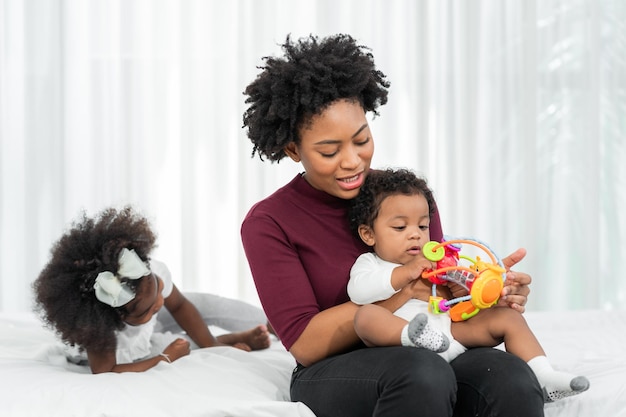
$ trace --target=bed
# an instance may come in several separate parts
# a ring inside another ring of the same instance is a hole
[[[91,375],[87,368],[67,362],[53,333],[42,326],[34,314],[18,314],[0,313],[0,416],[114,416],[147,415],[154,416],[315,417],[304,404],[289,401],[289,379],[295,362],[276,339],[269,349],[250,353],[227,347],[200,349],[170,365],[164,362],[144,373],[107,374]],[[555,312],[527,312],[525,316],[539,338],[555,367],[586,375],[592,383],[589,392],[545,405],[546,417],[626,417],[626,359],[622,353],[626,344],[626,311],[598,311]]]

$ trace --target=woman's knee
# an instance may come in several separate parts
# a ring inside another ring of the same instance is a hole
[[[425,349],[415,348],[403,348],[395,355],[390,359],[393,363],[389,364],[388,368],[391,374],[412,390],[419,390],[414,392],[429,393],[446,398],[448,398],[456,392],[456,377],[451,367],[445,360],[435,353]]]
[[[450,362],[458,382],[458,398],[454,416],[478,415],[491,416],[491,415],[506,416],[522,415],[527,416],[543,416],[543,396],[539,385],[533,373],[524,361],[513,355],[493,348],[478,348],[469,350]],[[514,399],[510,394],[515,391]]]
[[[399,348],[390,355],[385,367],[387,371],[381,380],[379,400],[376,407],[377,411],[374,415],[379,416],[413,415],[436,416],[451,416],[456,397],[456,382],[454,373],[448,363],[435,353],[424,349],[423,348]]]

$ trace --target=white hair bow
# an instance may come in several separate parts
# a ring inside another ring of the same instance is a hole
[[[134,250],[123,248],[120,253],[118,262],[119,266],[117,276],[109,271],[100,272],[95,280],[94,287],[96,298],[100,301],[113,307],[118,307],[124,305],[135,298],[135,293],[126,283],[120,280],[124,278],[135,280],[152,273]]]

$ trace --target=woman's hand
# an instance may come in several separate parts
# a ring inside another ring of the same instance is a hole
[[[529,286],[532,280],[529,274],[511,271],[510,268],[522,260],[526,255],[526,249],[520,248],[502,260],[507,271],[506,278],[498,305],[501,306],[507,306],[521,313],[525,312],[525,307],[530,290]]]

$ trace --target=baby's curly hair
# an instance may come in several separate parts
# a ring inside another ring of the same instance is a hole
[[[288,35],[282,47],[285,57],[264,57],[265,65],[259,68],[263,70],[252,83],[248,85],[244,92],[247,97],[246,103],[250,105],[243,115],[243,127],[248,129],[247,134],[253,145],[252,157],[257,153],[262,161],[264,156],[276,163],[286,156],[284,148],[289,142],[300,143],[299,130],[310,122],[312,117],[321,113],[327,106],[340,99],[358,101],[366,112],[372,111],[376,115],[378,106],[386,104],[390,84],[383,73],[375,68],[373,56],[367,47],[358,44],[350,35],[339,34],[321,39],[313,35],[293,42]]]
[[[422,195],[426,198],[429,208],[429,214],[432,218],[435,210],[435,200],[426,180],[418,177],[415,173],[407,169],[393,169],[389,168],[384,170],[370,170],[362,187],[358,195],[351,202],[349,213],[350,228],[358,237],[358,229],[360,225],[366,225],[372,227],[379,213],[381,205],[384,199],[391,196],[400,194],[407,195]]]
[[[97,352],[115,350],[116,342],[115,331],[124,328],[123,318],[125,313],[124,307],[115,308],[97,300],[93,286],[98,274],[103,271],[117,273],[119,252],[124,248],[133,249],[144,262],[149,262],[149,254],[155,246],[156,237],[146,218],[136,213],[129,205],[119,210],[112,208],[105,209],[91,219],[83,212],[81,216],[73,222],[71,228],[51,247],[51,258],[33,284],[35,299],[35,311],[41,315],[43,321],[59,335],[64,342],[79,348]],[[139,283],[140,279],[129,281],[128,285],[135,289]]]

